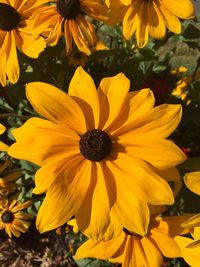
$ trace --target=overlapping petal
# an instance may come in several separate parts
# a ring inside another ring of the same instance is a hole
[[[40,232],[51,230],[58,227],[62,225],[70,219],[73,215],[77,213],[87,192],[90,185],[90,176],[86,175],[91,172],[91,163],[88,161],[83,161],[80,158],[76,158],[68,162],[65,166],[65,170],[61,173],[50,187],[43,202],[38,214],[36,224]]]
[[[65,158],[66,160],[68,156],[75,156],[79,154],[79,149],[77,143],[79,139],[78,135],[71,129],[65,128],[61,125],[55,124],[47,120],[42,119],[38,118],[31,118],[23,125],[19,128],[12,131],[13,134],[17,142],[12,145],[9,150],[9,154],[14,157],[21,159],[28,160],[32,162],[41,166],[46,162],[50,160],[54,161],[55,159],[59,160]],[[28,147],[31,148],[27,150]]]
[[[79,133],[84,133],[86,130],[85,120],[84,115],[79,105],[70,97],[67,94],[53,86],[45,83],[37,82],[33,82],[26,85],[26,95],[31,104],[36,111],[41,115],[53,122],[68,126],[75,130]]]

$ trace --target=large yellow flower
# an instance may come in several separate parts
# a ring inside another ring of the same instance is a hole
[[[20,69],[17,56],[17,48],[22,52],[28,56],[32,58],[37,58],[40,52],[44,50],[45,46],[44,40],[39,36],[36,40],[32,35],[31,22],[30,18],[37,7],[47,1],[43,0],[24,0],[20,1],[12,0],[0,0],[0,59],[0,83],[4,86],[6,86],[6,75],[12,84],[18,81],[20,73]]]
[[[5,200],[6,201],[1,201],[0,206],[0,230],[1,230],[5,229],[6,233],[11,237],[13,235],[17,237],[19,237],[21,231],[22,233],[26,232],[30,224],[30,221],[29,221],[32,216],[21,210],[23,210],[31,206],[32,202],[28,201],[23,203],[19,202],[15,199],[11,201]]]
[[[146,233],[149,220],[149,212],[147,203],[156,205],[173,203],[173,194],[168,184],[156,171],[167,169],[181,162],[185,159],[184,153],[172,142],[166,139],[176,128],[181,118],[181,105],[162,105],[154,108],[154,98],[152,92],[148,89],[129,93],[130,82],[122,73],[110,78],[106,78],[101,81],[97,91],[93,79],[79,66],[72,79],[69,88],[69,95],[49,84],[37,82],[28,84],[26,88],[27,97],[35,110],[46,119],[32,118],[19,128],[12,132],[17,142],[11,146],[8,153],[13,157],[30,161],[40,165],[41,169],[37,171],[35,179],[36,186],[33,192],[37,194],[46,192],[46,196],[37,216],[37,226],[41,232],[56,228],[63,224],[75,215],[80,230],[94,239],[101,238],[108,239],[120,233],[123,227],[142,235]]]
[[[94,49],[97,43],[97,40],[94,29],[92,25],[86,17],[86,15],[92,18],[105,21],[108,17],[107,12],[108,12],[108,8],[104,1],[94,0],[56,0],[48,2],[55,2],[55,5],[44,6],[39,8],[36,12],[33,27],[33,34],[37,36],[42,33],[48,36],[46,40],[47,44],[54,46],[56,45],[60,37],[64,34],[66,42],[66,50],[67,54],[70,54],[72,50],[73,42],[74,41],[78,49],[87,55],[91,54],[91,49]]]
[[[165,37],[166,31],[166,27],[174,33],[179,34],[181,33],[181,24],[178,18],[185,19],[189,19],[194,17],[194,8],[191,0],[186,0],[144,0],[123,0],[130,4],[125,14],[123,21],[123,33],[126,39],[129,39],[135,32],[136,36],[137,44],[140,47],[144,47],[148,40],[149,35],[153,38],[157,39],[161,39]]]
[[[189,215],[182,215],[184,216],[158,217],[152,217],[149,226],[148,233],[144,236],[140,236],[124,228],[122,233],[116,238],[112,240],[104,242],[102,241],[95,241],[89,240],[84,243],[77,251],[75,257],[80,258],[89,257],[103,259],[110,259],[110,261],[115,262],[122,263],[122,267],[158,267],[162,266],[163,260],[163,256],[170,258],[182,257],[181,251],[179,247],[173,238],[174,236],[187,233],[189,232],[189,228],[184,230],[181,226],[181,224]]]

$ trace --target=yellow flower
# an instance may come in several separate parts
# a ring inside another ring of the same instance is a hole
[[[123,226],[141,235],[146,233],[149,220],[149,212],[147,203],[155,205],[170,204],[174,202],[172,192],[167,182],[153,169],[166,170],[185,160],[185,155],[174,143],[166,139],[176,128],[181,118],[181,105],[163,105],[154,107],[155,101],[152,92],[148,89],[129,93],[130,81],[121,73],[113,77],[102,79],[97,91],[93,79],[79,66],[72,79],[69,88],[69,95],[49,84],[37,82],[29,83],[26,88],[26,96],[35,110],[46,119],[32,118],[19,128],[12,132],[17,142],[11,146],[8,153],[15,158],[28,160],[42,167],[37,172],[35,178],[36,187],[33,192],[39,194],[46,192],[46,196],[37,216],[37,226],[41,232],[53,229],[62,225],[75,215],[80,230],[94,239],[108,239],[120,233]]]
[[[192,236],[194,239],[186,237],[180,236],[176,236],[174,239],[179,247],[181,251],[182,256],[184,259],[190,266],[195,267],[199,267],[200,259],[199,247],[200,243],[200,238],[199,240],[200,234],[200,227],[195,227]]]
[[[170,258],[182,257],[179,247],[173,238],[174,236],[187,233],[189,232],[189,229],[185,230],[181,227],[181,223],[189,216],[187,214],[182,216],[160,217],[152,217],[150,222],[148,231],[145,236],[140,236],[124,228],[122,233],[116,238],[106,242],[100,241],[94,241],[90,240],[86,241],[83,245],[78,248],[75,258],[80,259],[80,258],[89,257],[103,259],[108,259],[113,262],[122,263],[122,267],[158,267],[162,266],[163,260],[163,256]]]
[[[7,151],[8,149],[8,145],[4,144],[1,140],[0,143],[0,151]],[[1,123],[0,126],[0,135],[4,133],[6,129]]]
[[[60,37],[64,34],[65,39],[66,43],[66,51],[68,55],[72,52],[73,40],[79,50],[87,55],[91,54],[91,49],[95,47],[97,41],[94,29],[92,25],[89,21],[83,14],[95,19],[104,21],[108,18],[107,11],[108,13],[108,8],[104,1],[94,0],[59,0],[55,1],[48,1],[56,4],[41,7],[36,11],[33,26],[33,33],[35,37],[42,33],[48,36],[46,40],[47,44],[52,46],[56,45]]]
[[[6,233],[11,237],[13,235],[17,237],[19,237],[21,231],[22,233],[26,232],[30,224],[30,221],[28,221],[31,217],[31,216],[23,211],[22,210],[27,208],[31,205],[31,201],[28,201],[23,203],[19,202],[15,199],[11,201],[6,200],[1,202],[0,205],[0,230],[1,230],[5,229]]]
[[[199,172],[195,172],[187,173],[184,177],[184,181],[186,185],[190,190],[196,194],[200,195],[200,170]],[[183,223],[182,226],[184,227],[188,227],[192,228],[200,226],[200,213],[198,214],[197,214]],[[196,235],[196,239],[193,243],[192,241],[191,247],[192,246],[196,245],[194,246],[200,245],[200,236]]]
[[[132,0],[128,8],[123,20],[123,33],[125,38],[129,39],[135,32],[137,44],[140,47],[144,47],[148,41],[149,34],[153,38],[157,39],[161,39],[165,37],[166,31],[166,27],[174,33],[179,34],[181,33],[181,24],[178,18],[185,19],[189,19],[194,17],[194,8],[191,0],[186,0],[149,0],[145,1],[141,0]]]
[[[3,174],[6,169],[12,165],[12,162],[7,160],[2,164],[0,164],[0,173],[1,177],[4,176],[2,177],[4,178],[0,178],[0,200],[8,196],[8,194],[15,191],[16,190],[16,186],[13,182],[18,179],[21,175],[21,172],[17,171],[12,172],[8,174],[3,176]]]
[[[43,0],[30,0],[26,1],[24,0],[20,1],[12,0],[5,0],[0,2],[0,59],[1,57],[0,66],[0,82],[2,86],[6,86],[6,75],[12,84],[18,81],[20,73],[20,69],[17,56],[17,48],[22,52],[28,56],[32,58],[37,58],[40,52],[44,50],[45,43],[41,37],[36,38],[35,40],[32,36],[31,27],[31,21],[30,19],[33,12],[40,5],[47,1]]]

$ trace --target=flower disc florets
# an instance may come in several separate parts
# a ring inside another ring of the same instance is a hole
[[[1,217],[2,222],[7,223],[11,223],[13,221],[14,217],[13,213],[10,211],[8,210],[4,212],[3,213]]]
[[[80,150],[81,154],[87,159],[93,161],[99,161],[103,160],[106,156],[108,156],[111,151],[112,145],[111,139],[110,138],[106,132],[96,129],[92,130],[90,130],[85,133],[81,136],[80,143],[79,142]]]
[[[11,6],[7,4],[3,3],[0,3],[0,29],[4,31],[10,31],[17,27],[20,21],[20,16],[18,12]]]
[[[80,1],[78,0],[57,0],[57,9],[58,11],[61,15],[63,17],[66,19],[72,19],[76,17],[80,12],[81,8],[80,7]]]

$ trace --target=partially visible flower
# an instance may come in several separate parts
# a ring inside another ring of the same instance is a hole
[[[11,161],[6,160],[3,164],[0,164],[0,176],[1,174],[0,183],[0,199],[2,199],[8,196],[8,194],[15,191],[16,189],[16,184],[13,182],[15,181],[21,176],[21,172],[19,171],[15,171],[10,173],[6,175],[4,175],[4,171],[5,171],[7,167],[11,166]]]
[[[196,172],[187,173],[184,177],[184,181],[187,187],[194,193],[200,195],[200,171]],[[200,226],[200,213],[198,214],[197,214],[193,217],[186,221],[181,225],[184,227],[192,227],[194,228]],[[199,244],[200,246],[200,236],[198,236],[198,240],[195,241],[195,244]]]
[[[91,50],[96,47],[97,41],[95,31],[88,17],[94,18],[94,19],[102,21],[106,21],[108,18],[108,7],[103,1],[95,0],[90,1],[86,0],[57,0],[47,2],[53,2],[52,5],[43,6],[38,8],[34,16],[33,31],[34,36],[38,36],[43,33],[47,38],[46,39],[47,44],[53,46],[57,44],[60,37],[64,35],[66,43],[66,53],[71,54],[73,45],[73,41],[79,50],[87,55],[91,54]]]
[[[2,86],[6,86],[6,78],[7,76],[11,83],[15,83],[19,80],[20,70],[17,54],[17,49],[22,52],[26,55],[32,58],[37,58],[42,51],[44,50],[45,46],[45,42],[41,37],[33,38],[32,34],[31,23],[31,17],[33,13],[38,7],[40,5],[48,1],[42,0],[31,0],[23,1],[9,0],[0,1],[0,59],[0,82]]]
[[[130,4],[127,9],[126,13],[123,20],[123,33],[125,38],[128,39],[134,34],[136,35],[136,39],[138,47],[144,47],[148,41],[149,35],[155,39],[163,39],[166,34],[166,27],[172,32],[177,34],[181,34],[181,23],[178,18],[185,19],[190,19],[194,17],[194,7],[192,1],[188,0],[153,0],[149,1],[137,0],[128,1]]]
[[[141,235],[146,233],[149,220],[149,213],[148,204],[157,205],[170,204],[174,202],[173,193],[171,189],[160,171],[169,169],[185,160],[185,155],[174,143],[166,139],[176,128],[181,118],[181,105],[162,105],[154,108],[155,101],[152,92],[148,89],[129,93],[130,81],[121,73],[113,77],[105,78],[101,81],[97,91],[93,79],[79,66],[72,79],[69,88],[69,95],[49,84],[37,82],[28,84],[26,88],[27,97],[36,111],[46,119],[38,118],[31,118],[21,127],[12,131],[16,141],[9,150],[9,154],[16,158],[28,160],[42,167],[36,173],[34,193],[38,194],[46,192],[46,196],[39,211],[37,218],[37,226],[41,232],[59,227],[75,216],[80,230],[93,239],[109,239],[119,234],[123,227]],[[32,149],[28,149],[31,145]]]
[[[199,254],[200,248],[200,227],[195,227],[192,233],[191,239],[190,237],[176,236],[174,239],[181,251],[182,256],[187,263],[192,267],[199,267],[200,259],[200,252]]]
[[[0,151],[7,151],[9,146],[5,144],[1,141],[0,142]],[[0,126],[0,135],[4,133],[6,129],[1,123]]]
[[[183,216],[159,217],[153,217],[151,218],[147,234],[144,236],[140,236],[124,228],[122,233],[116,238],[106,242],[100,241],[95,241],[89,240],[84,243],[79,247],[75,256],[78,259],[86,257],[96,258],[103,259],[108,259],[113,262],[122,263],[122,267],[160,267],[163,262],[163,256],[170,258],[183,257],[179,248],[173,237],[177,235],[188,233],[190,229],[183,229],[180,224],[190,216],[188,215],[181,215]]]
[[[173,75],[176,75],[178,78],[178,82],[177,80],[176,85],[172,92],[172,96],[173,95],[179,98],[183,101],[185,101],[188,105],[191,101],[188,98],[188,93],[187,89],[189,84],[191,80],[191,78],[187,73],[187,68],[183,66],[180,66],[180,67],[171,71],[172,76]]]
[[[1,201],[0,206],[0,230],[1,230],[5,229],[6,233],[11,237],[13,235],[17,237],[19,237],[21,231],[22,233],[26,232],[30,224],[30,220],[32,216],[22,210],[26,209],[31,206],[32,202],[28,201],[23,203],[19,202],[15,199],[13,200],[7,201],[9,200]]]

